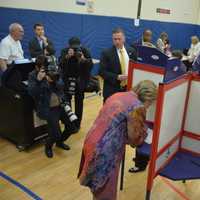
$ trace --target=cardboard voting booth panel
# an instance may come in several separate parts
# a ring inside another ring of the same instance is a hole
[[[195,95],[197,91],[196,90],[200,85],[197,86],[193,75],[187,74],[171,82],[159,84],[159,89],[156,107],[153,136],[153,140],[151,150],[151,157],[148,175],[146,199],[150,199],[151,190],[153,186],[153,182],[157,175],[163,176],[173,180],[183,180],[200,179],[200,142],[198,124],[193,126],[193,123],[198,123],[195,117],[200,118],[200,112],[196,109],[192,106],[198,106],[198,101],[199,95]],[[192,131],[194,132],[187,132]]]
[[[179,150],[179,146],[181,137],[182,129],[182,122],[184,118],[184,114],[186,102],[187,93],[189,81],[189,76],[185,75],[185,76],[177,80],[167,84],[159,84],[159,89],[157,102],[155,120],[154,122],[153,139],[151,157],[153,161],[151,163],[150,170],[152,174],[150,176],[154,176],[159,173],[159,172],[172,156]]]
[[[160,120],[162,121],[160,129],[160,134],[158,146],[158,150],[160,150],[165,144],[169,142],[178,134],[182,131],[182,123],[184,115],[184,111],[186,98],[187,95],[188,81],[168,90],[164,93],[164,96],[162,108],[163,108],[162,115]]]
[[[200,156],[200,110],[200,104],[199,106],[200,98],[200,77],[196,75],[195,74],[192,78],[190,85],[190,89],[188,99],[188,103],[186,113],[184,129],[184,135],[182,139],[182,142],[181,147],[183,150],[191,152],[196,154]]]
[[[200,157],[200,140],[198,139],[193,139],[192,137],[184,136],[183,136],[181,148],[186,151],[188,151],[198,154]]]
[[[164,75],[165,71],[163,68],[159,67],[154,67],[146,64],[130,62],[129,69],[128,85],[128,89],[130,89],[132,88],[141,81],[144,80],[150,80],[154,82],[157,86],[160,83],[162,83],[164,79]],[[154,120],[155,108],[155,104],[151,106],[147,113],[147,120],[153,122]]]
[[[166,164],[171,157],[176,154],[179,148],[179,137],[172,145],[165,149],[163,149],[162,154],[160,153],[161,154],[157,157],[155,167],[155,175],[158,175],[160,171]]]
[[[159,67],[149,66],[151,65],[146,64],[130,62],[129,69],[129,87],[133,87],[138,83],[143,80],[150,80],[154,81],[158,86],[158,84],[163,82],[164,80],[164,76],[165,70],[163,68]]]
[[[145,46],[137,46],[138,58],[138,62],[142,64],[146,64],[153,67],[154,69],[154,71],[159,68],[161,68],[165,71],[164,72],[163,82],[167,82],[175,79],[179,76],[184,74],[185,72],[186,67],[185,66],[179,59],[174,58],[170,58],[158,50],[158,49]]]
[[[137,46],[138,58],[138,62],[148,64],[155,66],[164,67],[166,67],[168,58],[168,56],[167,56],[160,51],[156,48],[149,47],[145,46]]]
[[[136,62],[130,61],[128,77],[128,87],[129,89],[135,85],[142,80],[151,80],[155,82],[155,84],[166,82],[173,80],[182,75],[185,74],[184,68],[183,65],[184,65],[180,60],[176,59],[171,59],[161,52],[155,48],[152,48],[143,46],[139,46],[137,47],[138,55],[138,62]]]
[[[200,118],[199,120],[200,112],[200,81],[194,80],[191,82],[191,86],[189,100],[187,112],[186,116],[187,114],[184,130],[185,128],[185,131],[198,134],[200,137]]]

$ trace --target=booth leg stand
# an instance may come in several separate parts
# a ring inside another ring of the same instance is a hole
[[[151,195],[151,191],[146,191],[146,196],[145,200],[150,200]]]
[[[125,155],[126,151],[125,149],[124,154],[122,160],[121,167],[121,171],[120,184],[120,191],[124,190],[123,189],[124,183],[124,175],[125,161]]]

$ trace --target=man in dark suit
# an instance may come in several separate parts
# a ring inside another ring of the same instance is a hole
[[[156,48],[156,47],[152,42],[152,38],[153,34],[151,30],[150,29],[146,29],[146,31],[145,29],[142,35],[142,38],[140,40],[133,43],[132,47],[142,46],[146,46],[154,48]]]
[[[146,155],[139,152],[137,147],[136,150],[135,158],[133,158],[134,163],[135,161],[135,166],[129,169],[130,174],[131,173],[135,173],[140,172],[145,170],[148,164],[149,160],[149,156]],[[151,30],[149,29],[145,29],[142,35],[142,38],[131,46],[134,47],[137,49],[138,46],[145,46],[153,48],[157,48],[156,47],[152,42],[152,38],[153,34]]]
[[[35,36],[29,43],[29,51],[32,58],[35,58],[40,55],[45,55],[50,56],[55,54],[55,50],[52,42],[45,36],[44,27],[41,23],[38,23],[34,25],[34,28]]]
[[[124,31],[120,28],[116,28],[118,29],[113,30],[112,36],[113,42],[113,47],[105,50],[102,53],[100,61],[100,74],[104,80],[104,84],[103,91],[104,103],[106,99],[115,93],[119,92],[126,91],[128,72],[129,60],[133,60],[136,61],[137,59],[137,54],[135,49],[134,48],[125,46],[125,36]]]

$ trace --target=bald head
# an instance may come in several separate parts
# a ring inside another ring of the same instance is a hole
[[[9,32],[12,37],[15,41],[17,41],[22,39],[24,34],[24,30],[22,26],[23,25],[21,25],[18,23],[12,23],[9,27]]]
[[[151,43],[152,41],[152,35],[153,35],[151,30],[150,29],[146,29],[143,33],[143,40],[144,42],[148,42]]]
[[[199,40],[198,36],[192,36],[191,39],[192,44],[195,45],[199,42]]]

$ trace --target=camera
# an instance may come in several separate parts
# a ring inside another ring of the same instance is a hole
[[[75,57],[80,58],[81,58],[82,54],[82,50],[80,46],[78,47],[71,48],[73,49],[75,53]]]
[[[75,115],[71,108],[67,103],[64,107],[64,109],[70,121],[70,122],[74,122],[78,120],[77,116]]]
[[[82,54],[82,51],[80,39],[77,37],[73,37],[69,39],[68,44],[69,42],[69,47],[74,50],[75,54],[74,56],[77,58],[81,58]]]
[[[46,74],[53,82],[57,82],[60,78],[60,75],[58,71],[58,67],[54,65],[48,65],[45,69]]]

